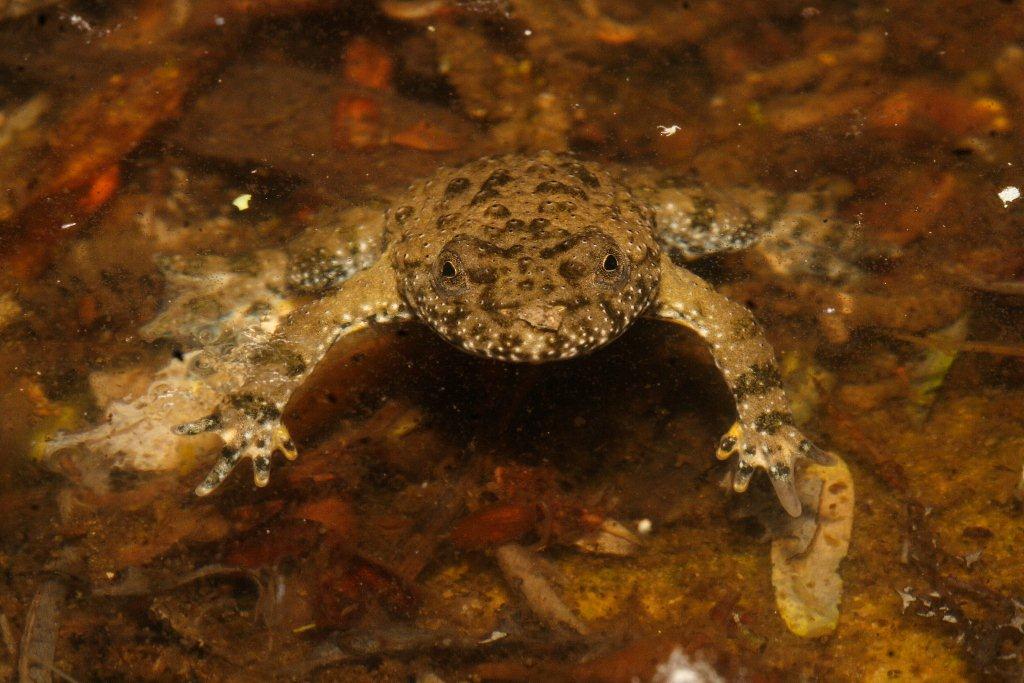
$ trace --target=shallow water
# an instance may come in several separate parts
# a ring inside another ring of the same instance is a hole
[[[707,680],[1021,680],[1024,675],[1024,232],[1021,128],[1024,124],[1024,11],[1015,2],[663,2],[501,0],[0,2],[0,678],[16,680],[674,680],[686,668]],[[606,165],[648,166],[713,187],[765,187],[802,207],[816,226],[797,249],[771,237],[747,252],[707,257],[688,266],[754,311],[774,344],[799,427],[849,467],[853,489],[826,474],[824,492],[798,527],[780,511],[764,476],[744,494],[726,494],[714,446],[736,416],[729,392],[697,337],[660,321],[642,320],[607,347],[575,361],[511,365],[461,354],[416,322],[375,326],[340,341],[284,412],[300,458],[275,458],[269,487],[255,487],[246,462],[210,497],[192,495],[219,449],[215,438],[178,438],[170,426],[195,417],[209,390],[182,373],[192,351],[221,333],[278,317],[302,299],[272,284],[267,272],[292,238],[331,219],[338,207],[383,207],[395,191],[439,166],[502,152],[572,151]],[[776,593],[794,564],[805,564],[804,609],[838,579],[820,558],[845,546],[840,528],[853,517],[839,606],[807,632]],[[854,501],[850,510],[828,508],[829,495]]]

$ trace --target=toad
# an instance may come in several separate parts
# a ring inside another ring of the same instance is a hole
[[[801,459],[827,464],[832,458],[802,435],[795,425],[772,349],[750,310],[724,297],[684,265],[689,258],[744,248],[759,239],[782,212],[782,204],[764,192],[749,190],[722,191],[699,185],[668,183],[642,171],[606,167],[566,154],[491,156],[441,170],[409,186],[354,243],[339,243],[306,251],[292,261],[287,280],[294,289],[316,294],[311,302],[291,312],[269,337],[245,350],[244,376],[213,413],[174,428],[179,435],[215,431],[225,444],[217,463],[195,490],[201,497],[215,490],[243,457],[252,460],[256,485],[268,484],[272,453],[279,451],[292,460],[298,452],[282,420],[282,411],[292,395],[339,338],[373,324],[409,319],[421,321],[453,346],[479,356],[515,363],[545,363],[575,358],[611,343],[642,315],[690,328],[706,343],[735,400],[738,419],[718,444],[717,457],[732,460],[728,483],[738,492],[746,490],[756,470],[766,471],[783,508],[794,517],[802,511],[795,484],[796,468]]]

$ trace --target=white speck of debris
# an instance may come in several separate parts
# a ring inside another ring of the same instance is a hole
[[[232,202],[236,209],[240,211],[244,211],[248,209],[252,198],[252,194],[241,194],[235,198]]]
[[[658,125],[659,133],[663,136],[669,136],[673,135],[681,130],[680,126],[676,125],[664,126]]]
[[[1020,198],[1021,192],[1019,188],[1015,186],[1007,186],[1001,190],[998,194],[999,199],[1003,202],[1004,208],[1008,206],[1012,202]]]
[[[114,579],[116,575],[114,572],[108,571],[106,573],[105,571],[105,576],[108,580],[112,580]]]
[[[902,607],[904,611],[917,600],[916,596],[911,591],[910,586],[901,590],[896,590],[902,601]]]
[[[533,35],[533,31],[530,29],[525,29],[523,33],[524,35],[528,37]]]
[[[651,533],[653,526],[651,520],[646,518],[638,521],[637,524],[637,530],[639,534],[643,535],[647,535]]]
[[[724,680],[709,664],[703,661],[693,661],[679,648],[675,648],[664,663],[659,664],[652,679],[652,683],[719,683]]]
[[[69,22],[75,27],[83,31],[91,31],[92,27],[90,23],[80,15],[73,14],[68,17]]]
[[[436,27],[432,25],[429,25],[426,27],[428,32],[434,32],[436,31]]]
[[[1012,627],[1024,633],[1024,603],[1012,598],[1012,602],[1014,610],[1014,615],[1009,624]]]
[[[69,222],[67,223],[61,224],[60,229],[65,230],[75,226],[78,223],[74,222]]]
[[[479,640],[479,644],[486,644],[498,641],[507,637],[509,635],[505,632],[495,630],[486,638],[480,641]]]
[[[225,18],[221,16],[215,16],[213,21],[216,26],[223,26],[227,23],[226,22]]]

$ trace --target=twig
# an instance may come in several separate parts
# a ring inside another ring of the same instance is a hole
[[[1024,296],[1024,282],[1003,281],[1001,282],[982,282],[972,283],[972,287],[979,290],[992,293],[1016,296]]]
[[[566,657],[567,653],[580,646],[581,641],[570,634],[546,633],[540,637],[532,637],[515,628],[507,628],[499,633],[492,633],[482,637],[469,635],[449,628],[430,630],[393,622],[380,628],[340,635],[337,639],[321,643],[309,658],[282,666],[276,670],[277,675],[307,680],[313,671],[325,667],[377,660],[383,657],[409,659],[424,653],[445,654],[447,658],[474,660],[479,657],[481,652],[503,651],[529,652],[532,657],[548,655]]]
[[[59,669],[53,665],[45,662],[36,662],[34,663],[48,670],[63,680],[67,681],[69,683],[80,683],[78,680]]]
[[[261,596],[265,590],[259,573],[253,570],[241,567],[235,567],[216,564],[206,565],[184,575],[167,580],[158,581],[143,575],[132,575],[129,580],[122,583],[93,589],[92,593],[93,597],[121,597],[144,596],[162,592],[172,591],[193,582],[210,578],[220,578],[225,577],[250,579],[256,586]]]
[[[968,271],[964,267],[946,269],[947,273],[962,284],[979,291],[1012,296],[1024,296],[1024,282],[1016,281],[988,281]]]
[[[52,580],[43,584],[34,597],[28,611],[20,648],[21,655],[18,669],[20,683],[48,683],[51,678],[47,675],[40,675],[39,668],[52,671],[58,632],[60,608],[65,596],[65,588],[61,583]]]
[[[1010,345],[976,341],[946,342],[931,338],[910,335],[893,331],[886,331],[887,336],[921,347],[938,350],[946,353],[963,352],[985,353],[996,355],[1018,357],[1024,357],[1024,345]]]
[[[8,619],[7,620],[6,614],[0,613],[0,636],[2,636],[4,644],[10,656],[14,658],[16,654],[16,647]]]

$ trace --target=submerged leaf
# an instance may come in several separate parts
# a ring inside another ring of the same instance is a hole
[[[926,417],[938,392],[941,388],[949,370],[957,356],[967,336],[968,326],[968,316],[964,315],[947,327],[927,337],[935,342],[935,346],[926,351],[921,361],[911,368],[911,385],[908,398],[921,419]]]
[[[625,525],[611,518],[606,518],[601,522],[600,526],[583,534],[573,543],[576,547],[587,553],[623,557],[636,555],[641,545],[641,539],[629,530]]]
[[[587,625],[566,605],[552,583],[560,581],[561,577],[553,567],[522,546],[510,543],[499,547],[494,553],[500,568],[507,581],[518,591],[532,612],[551,629],[584,635],[589,632]]]
[[[87,459],[90,453],[99,456],[111,466],[143,471],[172,470],[187,464],[196,457],[196,448],[211,448],[215,445],[209,440],[197,445],[171,431],[173,425],[195,415],[210,411],[216,405],[218,396],[215,390],[190,373],[190,362],[197,352],[184,355],[184,361],[173,360],[157,371],[141,394],[129,394],[111,402],[105,409],[104,419],[94,427],[80,431],[46,434],[46,440],[38,447],[43,459],[50,459],[66,449],[82,449]],[[109,400],[110,374],[103,380],[92,384]]]
[[[846,464],[837,457],[833,466],[809,465],[798,482],[798,492],[804,505],[805,515],[791,521],[788,535],[774,539],[772,546],[772,577],[778,609],[788,628],[797,635],[804,637],[819,637],[830,634],[837,625],[842,588],[842,580],[838,572],[839,564],[848,552],[854,509],[854,491],[852,478]]]

